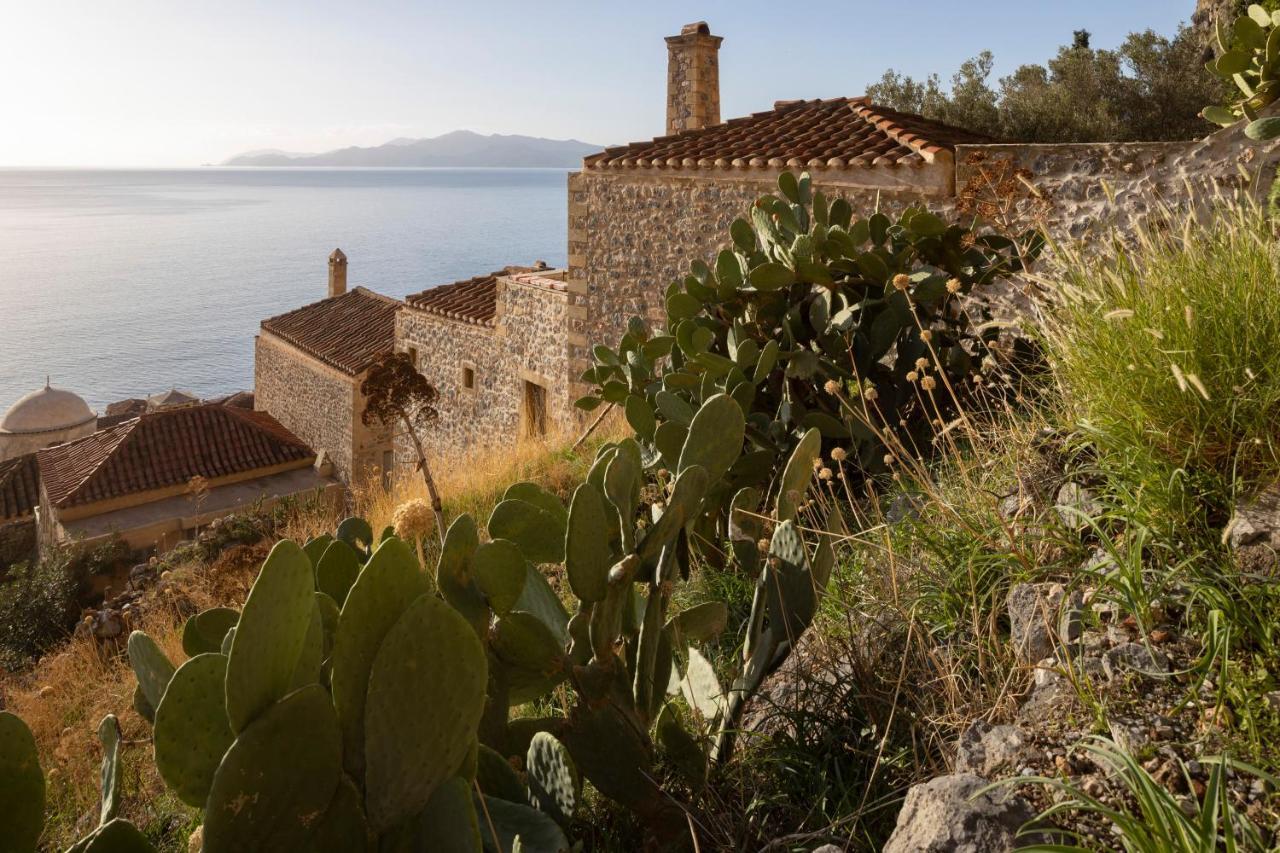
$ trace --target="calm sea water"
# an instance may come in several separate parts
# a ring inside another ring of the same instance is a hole
[[[55,385],[75,390],[99,410],[109,401],[180,387],[206,397],[252,387],[253,341],[260,320],[325,296],[328,253],[340,246],[349,257],[349,281],[396,297],[512,264],[544,260],[556,267],[566,261],[566,171],[541,169],[337,170],[207,168],[196,170],[0,170],[0,412],[51,374]]]

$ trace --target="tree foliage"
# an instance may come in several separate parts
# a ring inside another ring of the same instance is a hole
[[[1130,34],[1116,50],[1091,48],[1089,32],[1081,30],[1073,34],[1073,44],[1062,47],[1046,65],[1025,64],[993,84],[994,55],[987,50],[961,64],[946,89],[937,73],[919,80],[890,69],[867,93],[875,103],[975,130],[1002,140],[1028,142],[1159,141],[1197,138],[1206,134],[1206,125],[1197,115],[1204,104],[1222,101],[1223,86],[1203,68],[1204,44],[1199,34],[1184,25],[1171,39],[1149,30]]]

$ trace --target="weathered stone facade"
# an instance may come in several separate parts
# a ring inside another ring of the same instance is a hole
[[[396,343],[398,351],[416,351],[419,371],[438,389],[441,418],[425,435],[429,449],[437,454],[509,445],[525,435],[554,432],[572,423],[571,353],[580,351],[586,340],[581,331],[586,312],[580,290],[563,280],[563,271],[541,271],[497,277],[496,312],[490,323],[466,322],[407,305],[397,314]],[[530,422],[530,396],[540,395],[547,417],[540,423]],[[408,461],[413,458],[409,447],[402,437],[399,458]]]
[[[364,374],[352,377],[323,363],[263,330],[255,342],[255,404],[258,409],[268,411],[318,453],[325,453],[334,466],[334,476],[348,485],[362,484],[383,472],[384,454],[390,452],[392,444],[389,430],[366,427],[361,420],[365,400],[359,389]]]

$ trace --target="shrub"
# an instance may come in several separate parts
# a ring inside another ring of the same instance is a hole
[[[28,563],[18,563],[11,568],[8,579],[0,587],[0,665],[12,670],[23,667],[69,634],[79,612],[79,596],[85,576],[77,573],[73,561],[63,558],[55,558]]]

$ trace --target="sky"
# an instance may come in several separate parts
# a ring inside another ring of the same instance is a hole
[[[721,52],[722,118],[770,108],[774,100],[859,95],[889,67],[920,77],[937,70],[945,79],[966,58],[988,48],[995,53],[997,77],[1026,62],[1044,62],[1081,27],[1092,31],[1094,47],[1114,47],[1131,31],[1148,28],[1171,35],[1194,9],[1194,0],[938,0],[757,3],[746,0],[587,2],[524,0],[449,2],[369,0],[0,0],[7,39],[0,54],[1,166],[183,167],[219,161],[248,150],[322,151],[349,145],[377,145],[397,137],[427,137],[462,128],[484,133],[516,133],[613,145],[660,135],[665,121],[666,37],[690,21],[705,20],[724,41]]]

